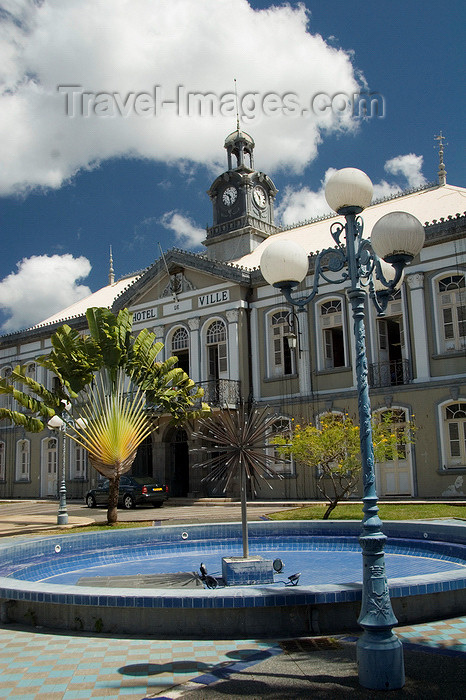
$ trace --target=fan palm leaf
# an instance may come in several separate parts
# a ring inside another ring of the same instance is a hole
[[[78,419],[74,421],[70,435],[72,439],[86,449],[93,464],[102,475],[111,478],[119,476],[129,469],[135,457],[137,448],[152,431],[152,424],[146,413],[144,393],[139,390],[132,392],[125,381],[124,373],[120,373],[116,386],[110,393],[105,387],[109,385],[101,374],[98,378],[95,385],[90,388],[86,401],[80,407]]]

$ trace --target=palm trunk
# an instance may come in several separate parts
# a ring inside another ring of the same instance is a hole
[[[120,480],[120,476],[119,474],[114,477],[109,479],[109,495],[107,515],[107,521],[108,525],[113,525],[117,523],[118,515],[117,511],[118,503],[119,486]]]

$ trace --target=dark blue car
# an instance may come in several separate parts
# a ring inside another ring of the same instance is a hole
[[[120,479],[118,505],[126,509],[134,508],[136,505],[149,504],[155,507],[161,507],[168,497],[168,486],[160,484],[151,477],[135,477],[127,475],[123,475]],[[85,500],[88,507],[93,508],[99,505],[108,505],[109,489],[109,480],[105,479],[95,488],[90,490],[86,495]]]

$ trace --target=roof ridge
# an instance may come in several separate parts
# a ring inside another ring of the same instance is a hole
[[[378,204],[400,198],[418,192],[430,189],[439,188],[439,184],[435,182],[430,182],[420,186],[409,188],[373,200],[367,209]],[[279,232],[281,232],[289,230],[339,216],[334,211],[333,213],[325,214],[296,222],[288,225],[279,227]]]

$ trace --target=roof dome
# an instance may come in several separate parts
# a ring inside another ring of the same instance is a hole
[[[243,131],[239,129],[233,132],[226,137],[224,145],[226,149],[229,146],[234,146],[234,144],[240,141],[253,147],[255,146],[254,140],[250,135]]]

